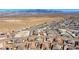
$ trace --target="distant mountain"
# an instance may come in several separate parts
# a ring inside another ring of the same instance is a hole
[[[65,14],[79,14],[79,9],[0,9],[0,16],[9,16],[22,15],[29,15],[42,14],[60,14],[64,13]]]

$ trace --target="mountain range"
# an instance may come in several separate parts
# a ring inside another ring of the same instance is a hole
[[[0,16],[10,16],[23,15],[30,15],[43,14],[79,14],[79,9],[0,9]]]

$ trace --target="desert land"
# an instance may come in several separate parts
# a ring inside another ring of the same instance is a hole
[[[8,31],[21,29],[27,27],[27,28],[32,26],[41,24],[53,21],[57,21],[56,20],[58,21],[60,18],[62,21],[63,17],[64,16],[55,15],[57,16],[51,15],[34,15],[36,16],[32,15],[34,16],[10,16],[4,17],[0,17],[0,31],[3,32],[7,32]]]

